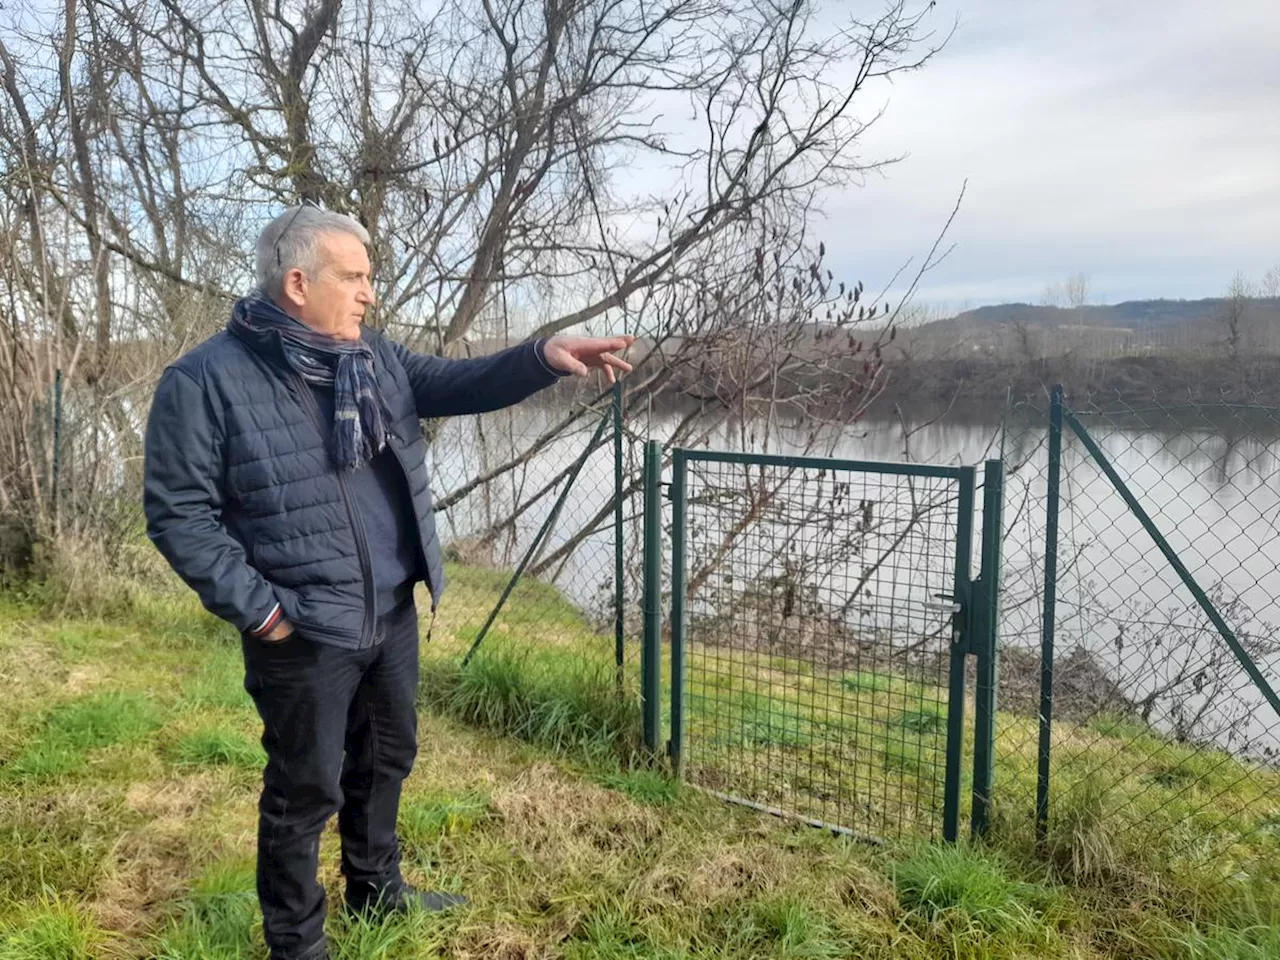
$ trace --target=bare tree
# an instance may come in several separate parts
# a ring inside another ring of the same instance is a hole
[[[885,161],[860,158],[858,145],[880,111],[861,104],[880,81],[925,64],[938,45],[927,30],[928,5],[889,0],[879,17],[837,22],[803,4],[760,4],[754,0],[553,0],[449,0],[429,10],[391,0],[323,0],[306,6],[203,0],[66,0],[62,7],[10,20],[0,47],[0,237],[6,256],[0,279],[0,385],[17,415],[0,428],[0,507],[33,541],[56,536],[53,433],[75,422],[77,477],[76,502],[134,503],[141,423],[153,377],[172,356],[222,325],[232,297],[251,282],[246,250],[263,220],[301,197],[356,215],[371,231],[380,305],[375,321],[418,348],[458,355],[500,341],[601,324],[633,332],[661,362],[630,381],[633,403],[678,389],[723,412],[788,402],[856,414],[881,373],[875,333],[851,336],[846,329],[874,312],[822,271],[823,251],[806,227],[824,189],[855,184]],[[67,393],[62,414],[47,413],[59,371]],[[773,299],[746,306],[740,294],[749,287]],[[804,288],[784,304],[775,281]],[[510,459],[526,464],[540,437]],[[565,419],[564,430],[580,422],[584,406]]]
[[[1231,280],[1219,319],[1224,329],[1224,343],[1229,357],[1234,365],[1239,363],[1242,349],[1249,335],[1248,325],[1251,303],[1254,296],[1254,290],[1250,281],[1241,273],[1237,273]]]
[[[678,288],[680,295],[664,306],[670,333],[659,340],[637,370],[640,378],[629,390],[629,402],[634,405],[663,394],[678,396],[679,419],[667,442],[673,446],[700,446],[728,414],[733,414],[742,449],[811,453],[832,436],[831,425],[857,422],[881,390],[885,379],[884,350],[897,333],[883,303],[863,303],[861,285],[845,286],[823,267],[823,246],[813,261],[805,262],[805,244],[795,242],[788,251],[767,249],[767,229],[754,253],[743,261],[741,275],[692,288]],[[561,545],[532,567],[534,574],[547,573],[565,560],[586,538],[609,523],[614,503],[608,502]],[[748,486],[743,491],[758,507],[769,500],[771,493]],[[640,492],[641,476],[629,478],[626,496]],[[484,535],[490,539],[512,520],[505,517]],[[782,418],[797,426],[781,438]],[[707,573],[693,572],[691,593]],[[727,550],[742,530],[727,539]]]
[[[1261,286],[1260,295],[1269,298],[1280,298],[1280,263],[1277,263],[1267,270],[1264,276]]]
[[[1009,323],[1012,328],[1019,353],[1024,363],[1030,368],[1038,368],[1044,361],[1041,331],[1035,328],[1033,320],[1026,310],[1018,310],[1009,319]]]
[[[391,4],[356,7],[328,0],[303,13],[251,0],[229,6],[162,0],[159,11],[146,13],[110,0],[90,0],[102,17],[169,66],[146,86],[187,95],[192,109],[227,136],[237,164],[231,184],[265,202],[309,198],[357,215],[373,232],[384,320],[441,348],[454,351],[482,317],[505,311],[514,298],[543,305],[539,335],[566,329],[624,306],[634,294],[681,277],[676,265],[764,202],[799,211],[818,187],[844,182],[870,168],[853,161],[851,147],[867,126],[853,112],[854,95],[874,79],[921,64],[930,51],[910,54],[922,31],[920,18],[898,4],[877,20],[821,36],[801,3],[762,9],[744,0],[711,3],[671,0],[659,5],[578,0],[556,2],[448,3],[429,17]],[[705,135],[675,138],[654,119],[659,107],[688,109],[705,127]],[[687,173],[642,191],[610,172],[627,167],[648,173],[678,164]],[[843,90],[822,79],[833,71],[849,78]]]
[[[1090,284],[1088,276],[1080,271],[1068,277],[1063,285],[1063,305],[1072,310],[1078,311],[1089,302],[1090,290]]]

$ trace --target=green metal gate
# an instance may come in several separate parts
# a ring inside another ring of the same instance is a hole
[[[996,591],[987,589],[988,578],[972,579],[977,469],[697,451],[673,450],[671,489],[671,759],[682,779],[723,799],[861,837],[960,835],[965,787],[972,792],[972,829],[983,831],[990,788],[994,715]],[[984,527],[999,531],[1001,464],[986,464]],[[982,569],[997,571],[999,536],[982,536]],[[977,657],[976,684],[967,681],[967,660]],[[976,725],[965,725],[970,699]],[[650,487],[657,482],[650,449]],[[657,716],[652,695],[646,717]]]

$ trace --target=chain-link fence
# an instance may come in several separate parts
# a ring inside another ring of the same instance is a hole
[[[432,424],[429,464],[436,502],[436,517],[449,583],[434,625],[429,655],[452,658],[465,655],[480,643],[485,647],[515,653],[561,649],[581,662],[613,667],[620,692],[637,692],[643,548],[641,530],[643,444],[629,432],[620,411],[621,391],[588,401],[552,406],[529,404],[480,416],[454,418]]]
[[[1125,404],[1098,399],[1052,409],[1048,401],[1011,408],[1005,436],[1006,493],[996,796],[1004,830],[1017,831],[1037,826],[1042,847],[1074,873],[1114,874],[1124,862],[1148,862],[1207,881],[1228,880],[1273,893],[1280,873],[1280,711],[1273,692],[1280,683],[1280,532],[1280,411],[1253,406]]]
[[[163,562],[141,535],[142,437],[146,410],[143,385],[115,388],[67,376],[56,367],[27,403],[14,401],[0,426],[0,581],[9,576],[28,589],[38,580],[49,599],[58,598],[62,609],[101,612],[125,610],[118,594],[131,591],[163,568]]]
[[[994,758],[993,837],[1036,844],[1072,876],[1120,878],[1136,862],[1261,889],[1280,872],[1280,722],[1270,696],[1280,682],[1280,532],[1280,412],[1256,407],[1080,404],[1065,408],[1056,450],[1048,402],[1011,407],[1001,443],[1005,474],[999,668]],[[668,503],[662,550],[687,537],[686,772],[709,789],[864,834],[933,833],[938,822],[948,690],[946,615],[947,567],[962,549],[977,568],[977,544],[955,545],[950,493],[932,480],[729,463],[696,453],[687,476],[687,532],[672,530]],[[435,626],[434,656],[463,656],[480,640],[499,649],[542,651],[614,672],[627,699],[639,693],[644,568],[642,444],[604,398],[574,407],[531,407],[442,423],[430,449],[451,586]],[[976,740],[965,720],[962,792],[970,790]],[[673,668],[665,628],[655,662],[665,678]],[[671,581],[660,563],[661,615],[669,609]],[[971,674],[963,698],[971,715],[978,688]]]

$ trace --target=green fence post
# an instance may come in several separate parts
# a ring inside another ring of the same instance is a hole
[[[967,656],[969,647],[968,618],[971,606],[970,576],[976,471],[971,467],[961,469],[959,476],[958,507],[953,599],[960,609],[956,614],[950,653],[950,670],[947,743],[944,792],[943,835],[945,841],[954,842],[958,839],[962,764],[964,741],[964,718]]]
[[[1052,728],[1056,592],[1063,414],[1063,388],[1059,385],[1053,388],[1051,399],[1044,569],[1044,594],[1042,623],[1041,676],[1036,814],[1036,843],[1043,844],[1047,837],[1050,783],[1051,732]]]
[[[625,600],[624,513],[623,494],[624,482],[623,459],[624,454],[623,435],[623,407],[624,397],[622,380],[616,380],[613,386],[612,410],[613,414],[614,492],[615,508],[614,512],[615,556],[615,676],[617,694],[620,699],[624,696],[625,662]]]
[[[987,460],[984,467],[983,525],[981,547],[981,571],[972,598],[973,610],[974,648],[978,655],[975,706],[975,738],[972,798],[972,836],[976,839],[985,836],[988,828],[994,769],[996,699],[998,672],[998,635],[1004,464],[999,460]]]
[[[678,449],[673,452],[672,496],[672,573],[671,596],[671,725],[670,756],[676,776],[683,777],[684,691],[686,577],[685,497],[686,493],[686,451]]]
[[[661,475],[662,444],[652,440],[646,443],[644,467],[644,634],[641,667],[642,706],[644,742],[651,754],[656,756],[659,751],[661,694],[661,576],[662,530]]]
[[[63,373],[60,368],[55,371],[53,423],[53,453],[51,498],[52,512],[55,532],[60,530],[59,501],[61,454],[61,441],[63,398]]]

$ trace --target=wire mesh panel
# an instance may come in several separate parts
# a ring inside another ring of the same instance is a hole
[[[1052,619],[1043,620],[1045,586],[1042,559],[1053,543],[1044,530],[1049,471],[1047,409],[1020,419],[1019,439],[1009,444],[1009,474],[1018,479],[1008,487],[1001,730],[996,773],[996,795],[1029,818],[1041,745],[1048,750],[1048,778],[1037,785],[1047,806],[1047,845],[1072,868],[1104,872],[1121,859],[1148,858],[1161,868],[1247,886],[1276,900],[1280,858],[1280,716],[1270,694],[1280,687],[1280,528],[1280,411],[1248,406],[1130,404],[1101,401],[1064,411]],[[1051,730],[1041,722],[1039,674],[1052,663]],[[1042,657],[1041,640],[1052,638],[1052,660]],[[1093,861],[1079,857],[1087,844]]]
[[[958,620],[956,594],[960,470],[686,452],[683,466],[684,700],[680,758],[686,780],[720,795],[867,836],[941,835],[947,763],[951,647]]]

